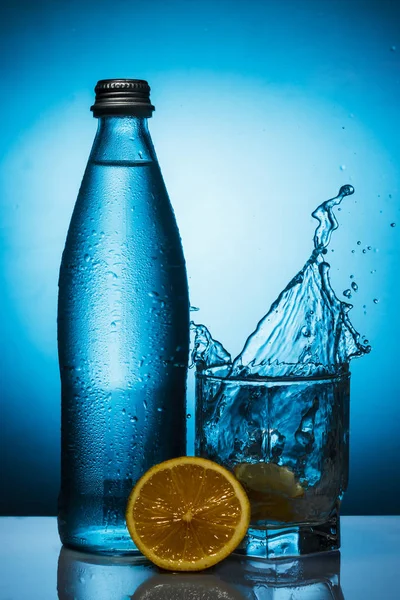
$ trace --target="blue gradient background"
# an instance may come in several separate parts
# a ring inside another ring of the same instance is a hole
[[[339,295],[349,285],[351,273],[359,286],[351,315],[356,328],[370,340],[374,352],[352,365],[351,476],[343,513],[400,513],[400,380],[397,376],[399,326],[400,34],[400,3],[387,0],[333,0],[209,1],[35,1],[3,1],[0,10],[2,117],[0,144],[0,275],[1,513],[6,514],[55,514],[59,480],[59,384],[56,348],[56,306],[58,267],[68,224],[97,124],[89,112],[96,80],[109,77],[141,77],[149,80],[157,109],[150,128],[180,227],[188,266],[192,303],[202,309],[195,314],[234,355],[240,351],[245,339],[276,296],[309,257],[315,223],[309,214],[322,201],[336,194],[341,184],[353,183],[357,193],[344,201],[329,255],[333,284]],[[193,387],[190,383],[189,403],[193,403]]]

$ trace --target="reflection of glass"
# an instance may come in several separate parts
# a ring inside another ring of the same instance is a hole
[[[60,552],[58,565],[57,586],[59,600],[127,600],[143,582],[151,576],[154,568],[144,557],[104,557],[91,555],[64,548]]]
[[[266,561],[257,559],[233,557],[217,566],[215,574],[234,585],[246,600],[345,600],[340,585],[340,553],[336,551],[296,558],[273,561]]]
[[[270,557],[293,556],[327,550],[336,550],[340,546],[338,509],[342,495],[346,488],[348,475],[349,373],[335,377],[315,378],[224,378],[224,366],[197,373],[196,396],[196,454],[218,462],[233,471],[246,489],[252,506],[252,520],[248,535],[238,551],[249,555]]]
[[[254,559],[247,557],[232,556],[212,569],[201,573],[185,574],[160,572],[157,568],[142,557],[104,557],[90,555],[63,548],[59,556],[57,587],[59,600],[321,600],[344,600],[340,585],[340,552],[330,552],[292,559],[281,559],[277,561]]]

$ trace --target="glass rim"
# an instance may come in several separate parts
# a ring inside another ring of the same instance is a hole
[[[225,376],[212,373],[213,370],[221,369],[223,367],[219,367],[213,367],[206,369],[203,371],[197,370],[195,374],[196,379],[214,380],[221,382],[230,382],[241,383],[250,385],[254,384],[256,385],[276,383],[291,384],[306,382],[323,382],[350,379],[351,373],[348,369],[341,372],[333,374],[325,374],[306,376],[293,375],[289,376],[270,377],[248,376],[250,377],[236,376]]]

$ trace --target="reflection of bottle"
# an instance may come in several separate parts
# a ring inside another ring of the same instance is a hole
[[[60,270],[58,322],[59,357],[62,386],[62,479],[59,508],[59,531],[63,543],[91,551],[119,553],[133,551],[134,546],[125,527],[124,513],[129,492],[140,476],[153,465],[167,459],[185,454],[185,398],[189,329],[189,309],[186,270],[179,234],[147,126],[154,107],[150,104],[148,83],[140,80],[104,80],[96,85],[96,101],[92,109],[100,123],[72,217]]]
[[[74,551],[64,547],[61,550],[58,563],[57,586],[59,600],[127,600],[144,581],[152,576],[154,567],[142,557],[106,557],[96,556]]]
[[[345,600],[340,585],[340,552],[336,551],[295,558],[270,561],[233,556],[216,567],[215,574],[236,587],[247,600]]]

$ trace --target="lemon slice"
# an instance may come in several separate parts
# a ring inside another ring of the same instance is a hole
[[[296,479],[294,474],[290,469],[271,463],[243,463],[236,466],[234,470],[236,476],[243,485],[248,495],[252,509],[251,519],[253,523],[258,521],[281,522],[289,523],[296,519],[295,504],[304,494],[304,489]]]
[[[286,467],[279,466],[274,463],[243,463],[236,466],[234,471],[237,478],[246,488],[258,492],[283,494],[291,498],[295,498],[304,495],[304,489],[296,479],[294,473]]]
[[[250,504],[244,489],[236,478],[229,471],[212,461],[195,457],[182,457],[166,461],[150,469],[138,482],[129,496],[126,512],[126,521],[129,532],[138,549],[156,565],[167,570],[186,571],[195,571],[207,568],[223,560],[235,549],[245,536],[250,520]]]

